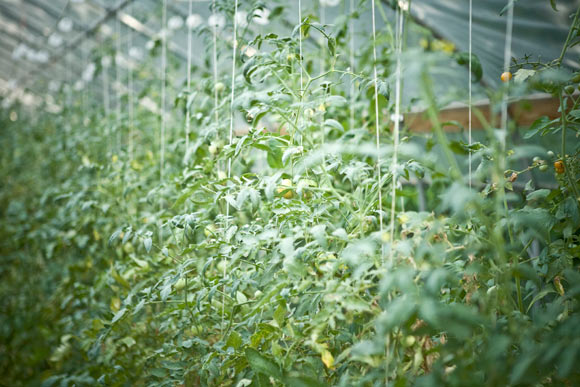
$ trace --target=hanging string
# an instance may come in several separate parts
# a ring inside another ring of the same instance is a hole
[[[85,74],[84,70],[81,76],[81,83],[80,83],[82,87],[81,98],[81,105],[83,112],[87,112],[88,111],[87,106],[87,96],[89,85],[88,81],[85,80]],[[82,61],[83,69],[87,69],[88,63],[88,53],[84,51]],[[85,119],[83,119],[83,126],[85,122]]]
[[[104,112],[107,130],[107,151],[110,157],[111,150],[111,128],[109,120],[110,110],[109,82],[108,75],[109,77],[109,57],[105,55],[101,58],[102,74],[103,101]],[[106,54],[103,44],[102,53]]]
[[[82,76],[81,86],[83,87],[81,97],[83,112],[87,112],[89,111],[88,106],[88,95],[90,84],[89,80],[85,79],[84,75],[85,74],[83,71]],[[83,53],[83,69],[87,69],[89,60],[88,59],[88,52]],[[86,119],[83,119],[83,126],[86,121]]]
[[[215,0],[212,0],[212,14],[214,22],[212,28],[213,26],[213,61],[214,95],[214,109],[215,119],[216,125],[219,125],[218,98],[218,91],[216,87],[215,87],[218,81],[217,62],[217,25],[215,8],[216,8]]]
[[[167,0],[163,0],[162,23],[162,45],[161,68],[161,79],[162,83],[161,98],[161,124],[160,147],[160,179],[162,183],[164,179],[165,151],[165,142],[166,120],[166,83],[167,73],[166,69],[167,65],[167,33],[168,35],[167,26]]]
[[[238,0],[235,0],[234,5],[234,14],[232,54],[232,70],[231,87],[230,110],[230,117],[229,140],[229,145],[231,146],[233,142],[233,138],[234,110],[235,84],[236,57],[237,43],[237,20]],[[228,178],[232,177],[231,176],[231,164],[232,160],[229,156],[228,163]],[[229,201],[227,207],[229,210]]]
[[[508,116],[507,112],[508,102],[508,94],[506,90],[503,95],[501,110],[501,127],[500,144],[501,148],[500,167],[503,171],[505,168],[505,155],[507,132],[507,126]],[[504,52],[504,72],[509,72],[509,65],[511,57],[512,34],[513,28],[513,21],[514,3],[508,9],[506,28],[506,36]]]
[[[354,43],[354,36],[355,36],[353,15],[354,9],[354,0],[350,0],[350,16],[349,20],[350,42],[350,51],[349,60],[350,72],[353,73],[355,72],[354,65],[355,67],[354,58],[354,52],[355,48]],[[354,83],[354,79],[351,75],[350,92],[350,104],[349,108],[350,112],[350,120],[349,122],[351,131],[354,127],[354,94],[355,90]]]
[[[128,31],[128,67],[128,94],[129,126],[128,141],[129,155],[129,159],[133,161],[134,155],[134,112],[133,89],[133,72],[131,56],[131,50],[133,42],[132,35],[132,28],[129,28]],[[131,4],[129,12],[131,11],[132,7]]]
[[[299,56],[300,78],[300,90],[301,104],[303,100],[304,85],[303,80],[302,52],[302,25],[301,27],[302,21],[302,11],[301,0],[299,0],[298,2],[298,6],[299,26],[300,26],[299,31]]]
[[[395,99],[395,118],[393,136],[394,143],[392,169],[392,194],[390,221],[390,239],[391,245],[394,241],[395,223],[396,190],[398,182],[398,174],[397,170],[398,158],[399,136],[401,117],[400,111],[401,93],[401,65],[402,45],[404,18],[404,14],[400,3],[397,9],[396,36],[396,66]],[[394,250],[393,246],[391,246],[389,257],[390,264],[392,264]]]
[[[299,0],[298,3],[299,32],[299,55],[298,62],[299,60],[300,80],[300,104],[299,115],[300,113],[299,122],[299,126],[303,131],[304,123],[303,107],[304,97],[304,83],[303,79],[302,42],[302,9],[301,0]],[[303,146],[303,139],[304,137],[301,133],[300,140],[300,146]],[[295,161],[291,160],[292,165],[291,167],[293,172],[294,162]],[[294,136],[292,136],[292,141],[294,140]],[[308,172],[306,169],[306,173],[308,176]]]
[[[121,93],[120,84],[121,86],[120,61],[121,43],[120,39],[121,31],[121,27],[120,20],[117,13],[116,22],[116,38],[115,45],[116,43],[115,58],[116,82],[116,93],[117,97],[116,112],[117,129],[116,142],[117,153],[120,151],[121,135],[120,131],[121,117]]]
[[[469,37],[469,48],[468,79],[468,141],[469,147],[472,143],[472,0],[469,0],[469,29],[468,33]],[[469,184],[469,188],[473,187],[472,186],[472,152],[470,147],[468,156],[468,166]]]
[[[320,42],[320,48],[321,52],[320,59],[320,73],[321,75],[324,71],[325,66],[324,59],[325,53],[324,36],[322,36]],[[325,9],[325,3],[321,2],[320,3],[320,20],[322,27],[323,28],[324,28],[326,16]]]
[[[375,0],[372,0],[372,25],[373,47],[373,60],[374,82],[375,113],[375,134],[376,140],[377,162],[378,186],[378,205],[379,219],[380,235],[383,236],[383,222],[382,199],[382,186],[381,167],[380,144],[379,119],[378,92],[377,60],[376,45],[376,33],[375,10]],[[384,254],[384,247],[382,244],[381,251],[381,258]]]
[[[231,147],[233,141],[234,110],[235,86],[236,55],[237,47],[237,22],[238,0],[235,0],[234,5],[233,35],[232,50],[232,68],[231,87],[230,110],[229,144]],[[225,284],[224,282],[222,293],[222,311],[221,315],[222,319],[222,327],[224,327],[225,315]],[[232,157],[228,156],[228,169],[227,174],[228,180],[231,176]],[[229,223],[229,203],[226,199],[226,229]],[[226,278],[228,262],[226,258],[226,263],[223,268],[223,278]]]
[[[187,24],[188,30],[188,41],[187,64],[187,86],[188,96],[186,108],[186,120],[185,143],[185,154],[187,155],[189,148],[190,121],[190,112],[189,97],[191,93],[191,70],[192,48],[192,28]],[[188,17],[191,17],[192,13],[192,0],[189,0],[189,10]]]

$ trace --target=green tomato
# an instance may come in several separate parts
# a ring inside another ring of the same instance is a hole
[[[210,224],[205,227],[204,232],[205,236],[208,237],[212,236],[215,232],[216,231],[216,227],[214,224]]]
[[[203,331],[203,327],[200,325],[192,325],[191,329],[190,330],[192,335],[196,336],[201,334]]]
[[[217,267],[220,273],[224,273],[226,270],[228,265],[226,260],[222,260],[218,263]]]
[[[555,155],[553,151],[549,151],[548,150],[547,155],[549,158],[554,158]]]
[[[214,87],[215,89],[218,93],[224,91],[225,89],[225,84],[221,82],[217,82]]]
[[[215,155],[218,153],[218,148],[216,144],[212,143],[211,143],[208,148],[210,154]]]
[[[543,172],[544,172],[548,170],[548,166],[544,164],[545,165],[541,165],[539,168],[540,171]]]
[[[123,249],[125,253],[130,254],[134,252],[134,248],[132,244],[133,243],[128,242],[123,245]]]
[[[415,344],[416,340],[414,336],[406,336],[404,340],[404,345],[408,347],[413,346],[411,345]]]
[[[180,278],[174,285],[174,289],[177,291],[184,289],[186,283],[185,278]]]

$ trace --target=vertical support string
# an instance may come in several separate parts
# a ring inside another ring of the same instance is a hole
[[[383,236],[383,222],[382,199],[382,184],[381,167],[380,144],[379,117],[378,94],[377,56],[376,47],[376,32],[375,9],[375,0],[372,0],[371,10],[372,8],[372,26],[373,48],[373,62],[374,84],[375,112],[375,134],[376,140],[377,162],[378,188],[378,203],[379,219],[380,235]],[[384,255],[384,245],[381,243],[381,259]]]
[[[116,17],[116,40],[115,42],[116,46],[115,53],[116,87],[117,104],[116,105],[116,117],[117,127],[116,144],[117,152],[119,152],[121,147],[121,133],[120,129],[121,123],[121,91],[120,87],[121,83],[120,67],[121,45],[121,29],[120,20],[117,12]]]
[[[128,28],[128,33],[127,55],[128,59],[128,102],[129,120],[128,143],[128,147],[129,159],[132,161],[134,157],[134,112],[133,89],[133,69],[132,67],[133,63],[131,57],[131,50],[133,42],[132,35],[132,28]],[[130,5],[131,10],[133,5]]]
[[[167,65],[167,39],[168,35],[167,26],[167,0],[163,0],[162,23],[162,45],[161,68],[161,79],[162,83],[161,98],[161,123],[160,146],[160,179],[162,183],[164,180],[165,150],[166,113],[166,83],[167,73],[166,69]]]
[[[324,36],[321,37],[320,46],[321,53],[320,58],[320,73],[321,75],[324,71],[325,67],[324,60],[325,53]],[[326,5],[324,2],[320,2],[320,22],[322,26],[323,29],[325,24],[326,14],[325,9]]]
[[[299,116],[299,126],[301,131],[303,131],[304,123],[303,109],[304,95],[303,67],[303,61],[302,54],[303,56],[302,47],[302,5],[301,0],[298,0],[298,6],[299,30],[299,56],[298,60],[300,73],[300,107],[298,111]],[[302,132],[300,134],[300,146],[303,146],[303,140],[304,136]],[[292,172],[294,167],[294,162],[292,159],[291,164]],[[294,140],[294,136],[292,136],[292,143]],[[306,175],[308,172],[306,169]]]
[[[501,123],[500,144],[501,148],[500,167],[502,171],[505,170],[505,155],[507,132],[507,128],[508,114],[507,110],[508,104],[508,95],[507,91],[504,91],[501,108]],[[512,36],[513,28],[513,20],[514,4],[512,4],[508,10],[506,26],[506,37],[504,51],[504,72],[508,72],[511,55]]]
[[[110,107],[109,84],[109,65],[110,65],[108,56],[104,56],[101,60],[102,72],[103,103],[103,105],[105,116],[107,140],[107,149],[108,157],[110,157],[110,153],[112,153],[111,142],[111,137],[110,112]],[[103,47],[102,53],[106,54],[106,53]]]
[[[303,96],[304,88],[303,77],[302,54],[303,56],[302,49],[302,30],[301,26],[302,22],[302,9],[301,0],[298,0],[298,7],[299,27],[300,25],[299,32],[299,56],[300,78],[300,92],[301,104],[303,101]]]
[[[233,144],[234,109],[235,87],[236,56],[237,46],[237,22],[238,0],[235,0],[234,5],[233,33],[232,52],[232,67],[231,86],[230,109],[229,143],[229,147]],[[222,298],[222,328],[224,327],[225,309],[225,281],[223,285]],[[227,174],[228,180],[231,176],[232,157],[228,156],[228,167]],[[229,223],[229,203],[226,199],[226,229]],[[223,268],[223,278],[225,279],[227,272],[227,267],[229,263],[225,257],[226,266],[225,264]]]
[[[84,113],[89,112],[88,105],[88,92],[90,85],[88,79],[85,79],[85,74],[84,70],[81,74],[81,84],[83,88],[81,95],[81,105]],[[83,52],[83,69],[88,69],[88,52]],[[84,125],[86,117],[83,120],[83,125]]]
[[[468,51],[469,49],[468,78],[468,143],[471,147],[472,141],[472,14],[472,0],[469,0],[469,29],[468,33],[469,45]],[[468,165],[469,187],[470,189],[472,186],[472,151],[470,147],[468,156]]]
[[[353,73],[355,72],[354,67],[355,66],[354,59],[354,52],[355,48],[354,43],[354,37],[355,33],[354,28],[354,21],[352,17],[354,10],[354,0],[350,0],[350,12],[349,23],[350,39],[349,46],[350,44],[349,62],[350,72]],[[350,104],[349,108],[350,112],[349,124],[351,131],[354,127],[354,94],[355,90],[354,83],[354,78],[355,77],[351,76],[350,91]]]
[[[161,34],[162,42],[161,65],[161,103],[160,112],[161,116],[160,139],[160,181],[162,185],[164,182],[165,152],[166,113],[166,98],[167,64],[167,40],[168,36],[167,21],[167,0],[163,0]],[[162,225],[161,218],[158,219],[159,239],[160,246],[163,242]],[[161,215],[162,201],[160,198],[159,205],[159,211]]]
[[[185,154],[187,155],[189,148],[190,121],[190,114],[189,97],[191,93],[191,69],[192,47],[192,28],[186,23],[188,30],[188,35],[187,39],[188,43],[187,60],[187,86],[188,96],[186,108],[185,147]],[[189,0],[189,4],[188,17],[191,17],[192,13],[192,0]]]
[[[238,0],[235,0],[234,5],[234,18],[233,31],[232,54],[232,70],[231,87],[230,110],[230,116],[229,139],[229,144],[231,147],[233,140],[234,111],[233,104],[234,106],[235,88],[235,79],[236,61],[237,39],[237,18]],[[232,159],[229,156],[228,163],[228,178],[232,177],[231,176],[231,163]],[[229,201],[227,207],[229,209]]]
[[[397,169],[398,159],[399,135],[401,116],[400,112],[401,92],[401,66],[402,42],[404,19],[404,12],[401,8],[401,4],[398,5],[397,12],[396,51],[396,66],[395,101],[395,118],[393,136],[394,143],[392,167],[392,194],[390,221],[390,238],[391,246],[389,256],[389,264],[392,264],[394,250],[392,245],[394,241],[395,222],[396,189],[398,181],[398,173]]]
[[[215,119],[216,125],[219,125],[218,98],[218,91],[216,87],[215,87],[218,81],[217,62],[217,29],[216,14],[215,10],[216,6],[215,0],[212,0],[212,14],[214,22],[212,28],[213,26],[213,69],[214,91],[214,109]]]

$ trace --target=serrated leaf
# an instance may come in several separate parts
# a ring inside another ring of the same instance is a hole
[[[124,244],[132,237],[133,233],[132,229],[130,228],[128,229],[127,229],[123,237],[122,242]]]
[[[188,97],[186,107],[187,110],[190,110],[191,106],[193,103],[197,95],[197,92],[192,92]]]
[[[326,226],[324,225],[317,225],[313,227],[310,229],[311,233],[315,239],[324,250],[328,247],[326,235]]]
[[[148,237],[144,239],[143,242],[146,251],[148,254],[151,250],[152,246],[152,238]]]
[[[337,121],[333,119],[328,119],[324,121],[324,126],[330,127],[339,130],[340,132],[344,132],[344,129],[342,125]]]
[[[331,37],[329,37],[328,40],[328,47],[331,57],[334,57],[336,53],[336,42],[335,38]]]
[[[287,162],[291,157],[291,156],[297,153],[300,153],[301,149],[298,147],[291,147],[285,150],[282,156],[282,162],[285,166]]]
[[[256,373],[260,373],[274,378],[278,380],[282,379],[282,373],[279,367],[275,362],[270,359],[266,357],[261,355],[259,352],[252,348],[246,348],[245,352],[246,358],[251,367]]]
[[[342,106],[347,104],[348,102],[346,98],[340,95],[331,95],[327,97],[325,101],[328,106]]]
[[[536,71],[534,70],[521,68],[514,75],[514,82],[521,83],[525,81],[527,79],[535,75]]]
[[[480,81],[483,75],[483,68],[480,60],[477,55],[471,53],[471,72],[474,77],[471,82],[476,82]],[[462,66],[469,65],[469,52],[462,52],[454,54],[454,57],[457,63]]]
[[[171,293],[172,289],[172,284],[173,283],[169,282],[161,289],[160,293],[161,299],[164,303],[166,301],[168,297]]]
[[[240,334],[234,330],[235,331],[232,331],[226,343],[226,348],[231,347],[237,350],[243,343],[243,342],[242,338]]]
[[[281,303],[277,308],[275,311],[273,316],[275,321],[277,322],[279,327],[283,327],[286,313],[286,306]]]
[[[124,316],[127,311],[127,309],[126,308],[122,308],[116,313],[111,321],[112,324],[116,323],[118,321]]]
[[[109,246],[116,242],[116,241],[119,237],[122,231],[122,229],[118,229],[111,235],[108,241]]]
[[[332,354],[327,350],[324,350],[321,355],[321,359],[325,366],[330,369],[334,368],[334,358]]]

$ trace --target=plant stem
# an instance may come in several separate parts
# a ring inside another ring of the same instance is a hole
[[[570,172],[570,170],[566,158],[566,127],[567,129],[566,108],[564,102],[562,90],[559,91],[560,103],[561,114],[562,136],[561,149],[562,163],[563,161],[566,177],[568,178],[570,186],[576,198],[578,205],[578,200],[580,196],[573,177]]]
[[[561,55],[560,56],[557,61],[557,65],[560,66],[563,60],[571,39],[580,14],[580,7],[578,7],[573,21],[566,40],[562,49]]]

